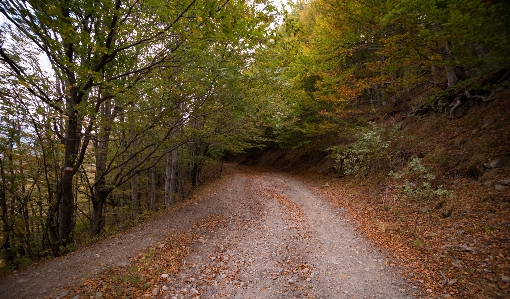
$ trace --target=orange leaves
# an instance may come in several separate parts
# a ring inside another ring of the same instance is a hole
[[[446,218],[441,217],[440,209],[436,210],[432,207],[424,213],[420,213],[420,202],[408,200],[384,200],[391,197],[392,189],[386,189],[365,179],[344,178],[328,184],[328,188],[318,188],[317,191],[327,196],[340,207],[346,208],[369,238],[377,245],[387,249],[405,269],[404,275],[412,279],[431,298],[449,295],[455,298],[485,298],[504,297],[510,293],[510,285],[503,280],[509,280],[510,266],[509,245],[506,241],[504,226],[509,223],[503,208],[491,209],[495,202],[480,201],[480,196],[484,196],[481,186],[461,187],[465,182],[459,181],[455,199],[448,201],[458,209],[453,215]]]
[[[164,243],[159,243],[144,252],[139,253],[136,258],[133,258],[128,266],[124,267],[117,267],[106,271],[97,276],[87,279],[82,285],[71,290],[69,299],[76,295],[95,297],[100,291],[102,294],[102,298],[146,298],[150,296],[166,282],[167,278],[178,273],[181,267],[181,260],[189,254],[189,246],[197,237],[190,233],[171,233]],[[210,226],[218,221],[205,219],[200,225]]]

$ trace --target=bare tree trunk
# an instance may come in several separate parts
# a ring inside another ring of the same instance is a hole
[[[150,196],[150,209],[155,212],[156,210],[156,203],[157,189],[156,172],[156,168],[154,165],[150,170],[151,189]]]
[[[130,180],[131,190],[131,195],[132,213],[133,219],[136,219],[138,214],[140,204],[139,191],[139,175],[137,172],[136,174],[132,176]],[[136,157],[133,162],[136,163]]]
[[[175,203],[176,183],[177,174],[177,170],[178,148],[174,148],[167,154],[167,159],[165,177],[165,206],[168,207]]]
[[[0,204],[1,212],[2,228],[2,232],[4,236],[4,240],[2,246],[2,248],[6,262],[11,264],[14,260],[14,255],[12,249],[10,238],[11,228],[9,224],[8,218],[7,207],[7,199],[5,189],[6,191],[6,179],[4,169],[3,157],[0,157],[0,173],[2,185],[0,191]]]
[[[104,126],[98,128],[98,137],[95,143],[94,141],[95,155],[95,165],[96,169],[94,187],[92,191],[92,197],[91,199],[93,207],[90,223],[90,235],[93,236],[97,235],[105,227],[105,220],[103,215],[105,202],[108,196],[113,191],[113,187],[107,186],[106,182],[105,173],[107,165],[107,159],[110,140],[110,136],[112,128],[109,121],[113,121],[115,115],[115,111],[112,112],[112,106],[110,101],[106,101],[101,108],[101,113],[106,121]],[[101,97],[100,93],[97,97]]]
[[[450,87],[454,86],[457,83],[462,80],[465,80],[466,77],[464,69],[462,67],[451,65],[447,65],[446,68],[447,86]],[[443,58],[448,62],[452,62],[453,64],[454,58],[451,51],[451,42],[447,41],[444,49],[444,53]]]

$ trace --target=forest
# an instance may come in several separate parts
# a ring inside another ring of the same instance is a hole
[[[282,5],[266,0],[164,0],[5,0],[0,3],[1,26],[0,31],[0,173],[1,265],[4,274],[52,256],[65,254],[161,213],[188,197],[200,185],[221,175],[223,159],[244,153],[277,148],[312,156],[315,152],[328,157],[336,176],[358,178],[376,175],[377,180],[392,180],[404,199],[440,202],[442,217],[449,217],[453,210],[446,202],[456,193],[440,183],[449,175],[433,172],[434,165],[452,166],[440,150],[427,158],[428,149],[419,147],[420,139],[403,131],[402,124],[380,121],[395,115],[411,115],[417,121],[433,114],[436,133],[443,131],[445,122],[457,120],[506,95],[510,84],[510,5],[507,1],[475,0],[308,0]],[[480,160],[457,160],[455,175],[476,180],[485,174],[482,165],[489,157],[508,153],[508,129],[494,137],[478,155],[463,151],[462,156]],[[415,142],[414,150],[406,150],[405,142]]]

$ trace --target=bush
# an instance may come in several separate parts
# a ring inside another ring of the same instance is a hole
[[[387,150],[393,138],[395,129],[388,139],[384,135],[384,129],[371,122],[369,127],[360,128],[355,135],[355,142],[347,146],[343,145],[331,147],[328,149],[331,153],[329,157],[335,159],[335,168],[344,174],[365,175],[370,171],[383,168],[389,166],[390,156]]]
[[[396,173],[392,171],[390,173],[393,179],[397,181],[397,186],[399,190],[399,194],[405,198],[423,200],[429,200],[435,197],[448,197],[453,198],[453,192],[449,190],[443,189],[443,186],[433,186],[433,180],[435,179],[435,175],[430,172],[421,162],[420,158],[413,158],[403,170]]]

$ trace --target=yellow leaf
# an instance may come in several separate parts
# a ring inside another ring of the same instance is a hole
[[[204,19],[200,16],[198,16],[197,18],[201,23],[203,20]]]

